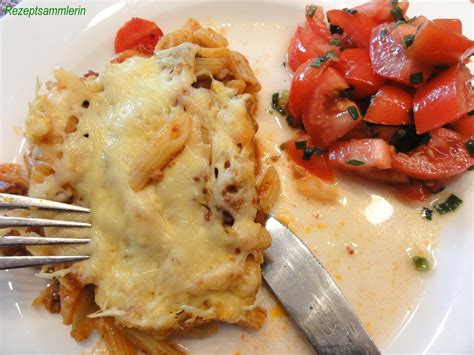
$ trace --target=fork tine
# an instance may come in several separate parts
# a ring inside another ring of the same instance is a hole
[[[69,262],[75,262],[87,259],[90,257],[81,255],[79,256],[12,256],[0,257],[0,270],[36,266],[48,264],[62,263]]]
[[[42,199],[34,198],[23,196],[0,193],[0,208],[34,208],[46,210],[53,210],[74,212],[89,213],[90,209],[82,207],[64,203]]]
[[[77,244],[86,244],[91,240],[87,238],[61,238],[39,237],[31,237],[9,236],[5,236],[2,238],[0,238],[0,247],[7,246],[16,246],[39,245],[54,245]]]
[[[89,227],[92,225],[89,223],[71,221],[54,220],[34,218],[12,217],[4,216],[0,216],[0,228],[15,227]]]

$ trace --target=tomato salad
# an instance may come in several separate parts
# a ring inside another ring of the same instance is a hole
[[[409,5],[407,1],[376,0],[350,9],[323,11],[321,6],[307,5],[305,13],[305,24],[297,27],[288,48],[288,67],[294,72],[290,89],[273,95],[272,105],[282,114],[287,115],[287,122],[298,131],[296,138],[284,145],[290,159],[318,178],[331,182],[336,181],[332,169],[340,169],[366,178],[393,185],[406,197],[424,201],[430,194],[438,191],[453,178],[472,168],[474,161],[474,98],[471,83],[472,75],[466,65],[474,51],[474,42],[462,35],[462,23],[456,19],[441,19],[429,20],[422,16],[408,17],[406,13]]]

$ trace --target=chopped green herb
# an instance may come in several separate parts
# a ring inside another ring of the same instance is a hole
[[[465,146],[472,158],[473,156],[474,158],[474,140],[472,137],[471,139],[465,142]]]
[[[398,5],[398,0],[392,0],[390,3],[392,7],[394,7]]]
[[[428,144],[431,139],[431,134],[429,133],[425,133],[421,135],[420,138],[419,144],[426,145]]]
[[[287,68],[287,63],[285,62],[283,62],[282,65],[284,68]]]
[[[415,36],[413,35],[408,35],[404,37],[403,38],[402,40],[403,42],[407,48],[411,46],[413,43]]]
[[[280,115],[285,116],[286,114],[286,107],[288,100],[288,90],[284,90],[280,93],[274,93],[272,96],[272,108],[280,114]]]
[[[392,27],[392,30],[398,27],[400,25],[405,24],[407,23],[403,20],[399,20],[392,24],[391,29]]]
[[[474,165],[470,166],[467,170],[470,171],[474,171]]]
[[[443,214],[456,210],[462,203],[463,202],[460,198],[453,194],[451,194],[445,202],[435,205],[434,206],[434,207],[438,213]]]
[[[386,37],[388,33],[387,29],[382,29],[380,33],[380,38],[382,39]]]
[[[412,259],[415,266],[415,268],[417,271],[426,272],[430,270],[430,264],[427,258],[418,256],[414,256]]]
[[[399,6],[395,6],[391,9],[391,13],[395,21],[399,21],[403,20],[403,13]]]
[[[330,24],[330,26],[329,26],[331,34],[342,34],[344,32],[342,28],[336,25]]]
[[[432,220],[432,218],[433,210],[429,209],[430,208],[423,207],[422,210],[422,217],[428,220]]]
[[[312,4],[308,6],[307,5],[306,12],[306,16],[313,17],[315,13],[317,10],[317,6],[313,4]]]
[[[354,166],[358,166],[363,165],[366,163],[364,162],[359,160],[353,159],[346,161],[346,164]]]
[[[328,60],[332,60],[336,58],[337,58],[337,56],[336,52],[331,50],[332,51],[327,51],[325,55],[326,59]]]
[[[295,122],[296,122],[295,118],[291,115],[288,115],[286,118],[286,120],[289,126],[295,128],[296,128]]]
[[[320,148],[315,146],[315,147],[310,148],[312,149],[312,154],[315,155],[319,156],[320,155],[324,152],[324,150]]]
[[[331,39],[329,43],[332,45],[339,46],[341,41],[339,38],[334,38],[332,39]]]
[[[352,94],[353,89],[351,88],[347,88],[349,89],[340,90],[339,93],[339,97],[342,98],[349,98]]]
[[[282,149],[282,151],[286,149],[286,143],[282,143],[279,147],[281,151]]]
[[[356,107],[354,106],[349,106],[347,109],[348,112],[351,116],[353,120],[357,120],[359,117],[359,113]]]
[[[345,8],[342,10],[352,15],[356,14],[357,12],[357,10],[348,8]]]
[[[470,116],[473,116],[474,114],[474,110],[473,110],[471,112],[470,110],[467,114]]]
[[[406,129],[402,128],[398,130],[392,135],[390,140],[395,144],[398,144],[401,140],[407,136],[408,132]]]
[[[315,67],[319,68],[325,61],[326,63],[327,58],[323,56],[322,56],[314,59],[310,64],[311,67]]]
[[[305,148],[303,151],[302,161],[303,160],[307,161],[310,160],[313,153],[312,154],[312,149],[310,148]]]
[[[411,85],[415,85],[419,84],[423,82],[423,74],[420,72],[416,72],[418,73],[414,73],[410,74],[410,83]]]
[[[295,144],[295,148],[298,149],[305,149],[306,147],[306,143],[308,142],[304,141],[296,141],[294,142]]]

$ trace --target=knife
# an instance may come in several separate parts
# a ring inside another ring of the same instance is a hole
[[[265,263],[262,269],[264,279],[318,355],[333,354],[381,354],[349,304],[328,273],[300,239],[283,224],[276,219],[270,216],[266,223],[266,228],[272,236],[272,245],[265,253]]]

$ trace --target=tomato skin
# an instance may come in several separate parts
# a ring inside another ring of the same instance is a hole
[[[366,15],[373,19],[377,24],[388,22],[394,22],[393,14],[392,16],[391,11],[393,7],[391,0],[373,0],[373,1],[357,6],[354,9],[361,13]],[[408,1],[404,0],[405,1],[398,1],[398,5],[404,16],[408,9],[409,5]]]
[[[302,167],[311,174],[325,181],[331,182],[335,182],[334,174],[332,169],[328,163],[328,157],[326,153],[319,155],[312,155],[309,160],[303,160],[303,149],[296,149],[295,145],[295,141],[307,140],[307,147],[311,146],[311,142],[309,137],[302,136],[294,140],[289,141],[285,145],[285,150],[292,161],[298,165]]]
[[[306,22],[308,26],[312,31],[316,37],[320,39],[323,42],[328,43],[331,38],[331,33],[325,20],[324,12],[322,7],[318,6],[312,17],[308,15],[310,5],[306,5]]]
[[[339,98],[337,93],[341,90],[349,88],[349,86],[342,76],[334,69],[329,67],[320,74],[303,110],[303,125],[312,139],[313,143],[322,148],[325,148],[344,135],[359,124],[362,120],[360,112],[356,104],[352,100]],[[350,106],[357,111],[358,118],[354,120],[348,110]]]
[[[463,135],[464,137],[469,138],[474,137],[474,116],[470,116],[466,114],[452,124],[453,129],[457,132]]]
[[[413,181],[407,184],[403,184],[397,187],[397,192],[403,197],[411,200],[420,201],[426,201],[432,194],[430,189],[425,186],[425,185],[418,181]]]
[[[437,128],[431,132],[431,138],[428,145],[421,145],[411,152],[407,154],[403,153],[394,154],[392,165],[393,169],[410,177],[421,180],[431,180],[444,179],[458,175],[467,170],[473,164],[473,160],[469,153],[464,145],[465,137],[455,131],[443,128]]]
[[[464,114],[470,111],[474,104],[474,100],[470,89],[468,83],[472,78],[470,71],[465,66],[460,64],[442,72],[424,85],[418,88],[414,96],[414,114],[416,130],[418,134],[424,133],[433,129],[454,121]]]
[[[356,47],[363,48],[368,48],[370,41],[372,28],[378,24],[369,17],[361,13],[351,14],[342,10],[331,10],[326,13],[330,24],[336,25],[342,28],[346,34],[350,36]]]
[[[312,30],[308,27],[298,26],[288,48],[287,53],[288,65],[292,71],[296,71],[298,67],[309,59],[325,55],[326,52],[331,50],[338,52],[339,50],[336,46],[330,45],[326,42],[324,42],[314,34]]]
[[[378,169],[391,169],[392,156],[391,158],[392,149],[384,140],[375,138],[369,138],[367,139],[353,139],[349,141],[337,143],[330,148],[329,157],[332,165],[347,170],[370,170],[375,168]],[[351,160],[355,160],[364,162],[364,164],[354,166],[346,162]]]
[[[462,22],[458,19],[433,19],[432,22],[437,26],[443,29],[443,30],[455,33],[462,35]]]
[[[308,98],[317,82],[317,79],[322,72],[329,66],[328,62],[323,63],[319,68],[311,66],[313,59],[308,59],[305,63],[301,64],[294,74],[292,79],[288,101],[288,109],[291,115],[295,118],[297,122],[300,122],[303,110]]]
[[[413,106],[413,100],[412,95],[402,89],[395,86],[384,85],[373,98],[365,116],[364,120],[368,122],[387,125],[407,125],[411,123],[411,120],[409,112]]]
[[[392,30],[390,24],[381,24],[372,30],[370,46],[369,51],[372,67],[376,73],[383,77],[399,82],[406,85],[418,86],[418,84],[414,85],[410,83],[410,74],[422,72],[424,82],[431,75],[431,69],[425,66],[411,58],[407,54],[405,46],[402,40],[406,35],[415,35],[417,27],[409,24],[401,24]]]
[[[433,66],[438,65],[450,65],[455,64],[465,59],[474,52],[474,42],[459,34],[449,31],[447,31],[443,28],[436,25],[430,21],[426,21],[417,32],[412,45],[407,50],[407,54],[412,58],[424,64]]]
[[[123,25],[118,31],[115,38],[115,53],[120,53],[126,50],[137,50],[143,53],[152,54],[157,42],[163,35],[162,30],[152,21],[134,17]]]
[[[333,67],[337,69],[344,77],[354,90],[352,96],[356,98],[364,98],[373,94],[383,85],[385,79],[374,72],[371,66],[369,53],[366,49],[358,48],[353,49],[347,49],[339,53],[339,61],[332,63]]]

